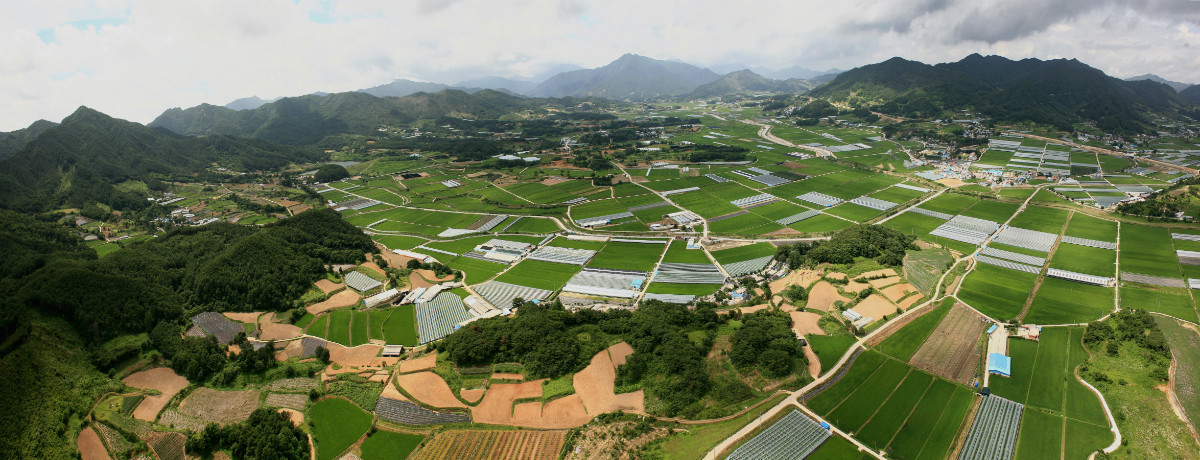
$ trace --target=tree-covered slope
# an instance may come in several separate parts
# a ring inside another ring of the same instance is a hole
[[[632,100],[675,96],[685,94],[704,84],[717,80],[720,76],[708,69],[703,69],[684,63],[658,60],[631,54],[626,54],[609,64],[595,69],[584,69],[561,73],[543,82],[529,92],[530,95],[542,97],[564,97],[568,96],[583,97],[592,96],[626,100]]]
[[[321,157],[321,153],[313,149],[285,146],[259,140],[217,136],[187,138],[111,117],[82,106],[76,112],[28,143],[10,158],[0,162],[0,208],[37,211],[60,205],[81,206],[90,202],[99,202],[121,209],[144,206],[144,198],[117,191],[112,185],[131,179],[143,179],[153,175],[192,174],[216,164],[237,170],[261,170],[278,168],[297,161],[313,161]]]
[[[761,76],[748,69],[729,73],[715,81],[701,85],[684,97],[689,99],[713,97],[735,94],[742,94],[758,92],[791,93],[797,93],[807,91],[816,85],[811,82],[797,79],[776,80]]]
[[[12,132],[0,133],[0,161],[9,158],[34,139],[57,124],[46,120],[38,120],[26,128],[20,129]]]

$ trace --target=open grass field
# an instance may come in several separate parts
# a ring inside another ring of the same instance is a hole
[[[390,309],[390,315],[382,326],[382,332],[385,339],[388,344],[399,344],[407,346],[417,346],[419,343],[417,334],[415,310],[414,305],[404,305]]]
[[[579,266],[532,260],[524,260],[500,276],[495,280],[503,282],[553,291],[559,289],[575,274],[582,269]]]
[[[881,225],[900,231],[904,234],[919,237],[924,237],[943,223],[945,222],[936,218],[909,212],[906,212],[890,219]]]
[[[1181,274],[1176,255],[1173,248],[1169,230],[1165,228],[1160,228],[1128,224],[1122,224],[1121,229],[1120,247],[1121,255],[1121,271],[1174,278],[1180,278]]]
[[[721,264],[726,264],[748,260],[768,256],[773,256],[776,252],[776,247],[770,243],[762,242],[744,246],[711,252],[712,256]]]
[[[589,262],[588,267],[635,270],[648,271],[652,270],[665,248],[665,244],[628,243],[620,242],[610,242]]]
[[[404,459],[414,450],[415,450],[426,437],[419,435],[392,432],[380,430],[368,436],[361,446],[363,460],[381,460]]]
[[[1116,251],[1064,243],[1060,242],[1050,262],[1050,267],[1104,277],[1115,277]]]
[[[329,327],[325,338],[330,341],[338,343],[346,346],[350,346],[350,324],[352,320],[353,312],[348,309],[329,311]]]
[[[551,219],[543,218],[526,217],[521,219],[506,229],[504,233],[522,233],[545,234],[554,232],[560,229]]]
[[[920,316],[879,344],[878,350],[899,360],[907,362],[921,346],[949,311],[954,302],[953,298],[947,298],[934,308]]]
[[[889,187],[868,195],[871,197],[899,204],[902,204],[919,197],[924,194],[918,191],[897,187]]]
[[[1158,312],[1178,318],[1194,322],[1200,322],[1193,301],[1186,288],[1177,288],[1129,283],[1125,283],[1120,287],[1121,307],[1127,309],[1142,309],[1154,312]]]
[[[478,284],[486,281],[505,269],[509,265],[502,263],[498,263],[476,259],[464,256],[455,258],[446,263],[447,265],[454,269],[462,271],[465,275],[464,282],[471,284]]]
[[[1167,318],[1157,317],[1156,321],[1170,345],[1175,363],[1175,390],[1176,396],[1186,415],[1193,424],[1200,422],[1200,334],[1194,328],[1186,328],[1177,321]]]
[[[1055,208],[1049,208],[1037,206],[1029,206],[1013,219],[1010,225],[1015,227],[1045,232],[1049,233],[1058,234],[1062,231],[1063,226],[1067,221],[1069,211]]]
[[[847,202],[826,210],[825,212],[831,215],[842,217],[857,222],[866,222],[883,213],[874,209]]]
[[[1064,235],[1076,237],[1092,239],[1102,241],[1115,242],[1117,237],[1118,229],[1118,225],[1115,221],[1110,221],[1094,217],[1081,213],[1075,213],[1072,217],[1067,229]]]
[[[811,335],[806,338],[814,352],[816,353],[821,364],[822,373],[827,372],[845,353],[856,341],[854,337],[846,335],[837,336],[823,335]]]
[[[903,263],[903,274],[906,279],[926,295],[931,295],[940,277],[954,260],[950,253],[943,249],[928,249],[917,251],[913,250],[907,251]]]
[[[389,249],[411,249],[422,244],[426,241],[424,238],[409,236],[394,235],[390,236],[381,236],[377,235],[373,237],[375,240]]]
[[[1114,307],[1114,289],[1047,277],[1042,282],[1023,321],[1032,324],[1069,324],[1093,321],[1111,312]]]
[[[605,247],[606,243],[601,241],[573,240],[566,238],[556,238],[546,244],[546,246],[599,251]]]
[[[367,431],[373,417],[348,400],[337,398],[328,398],[313,404],[309,412],[309,418],[313,425],[313,436],[316,449],[316,459],[321,460],[331,460],[336,458],[362,436]]]
[[[1019,209],[1019,204],[987,200],[978,200],[976,203],[962,212],[963,215],[1002,223],[1008,220]]]
[[[687,249],[686,241],[678,240],[673,240],[662,261],[665,263],[712,263],[701,249]]]
[[[923,203],[919,206],[924,209],[955,215],[960,213],[977,202],[979,198],[951,193],[944,193],[941,195]]]
[[[979,263],[964,280],[958,293],[960,299],[986,315],[1001,320],[1012,319],[1020,314],[1037,278],[1036,275]]]

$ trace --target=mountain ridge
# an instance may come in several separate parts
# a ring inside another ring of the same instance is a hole
[[[537,97],[577,97],[592,96],[623,100],[640,100],[683,95],[704,84],[712,82],[720,78],[715,72],[684,63],[654,59],[633,54],[626,54],[606,65],[592,69],[584,69],[561,73],[544,81],[530,91],[529,95]]]

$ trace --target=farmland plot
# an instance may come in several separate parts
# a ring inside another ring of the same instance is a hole
[[[991,317],[1003,320],[1014,318],[1020,314],[1036,280],[1036,275],[985,264],[978,264],[974,270],[965,278],[958,293],[958,297],[972,307]]]
[[[467,460],[478,459],[513,459],[552,460],[557,458],[566,438],[566,430],[536,431],[512,430],[449,430],[435,434],[431,440],[414,455],[417,460],[450,458]]]
[[[989,323],[980,315],[960,304],[951,307],[949,312],[920,348],[913,355],[910,362],[914,367],[963,384],[969,384],[972,379],[978,375],[978,369],[983,351],[983,334]]]

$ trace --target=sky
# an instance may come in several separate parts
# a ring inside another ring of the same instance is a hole
[[[399,78],[450,83],[486,76],[531,77],[565,65],[599,67],[627,53],[718,67],[847,69],[898,56],[930,63],[956,61],[972,53],[1018,58],[1075,58],[1119,78],[1151,73],[1176,81],[1200,84],[1200,0],[900,0],[780,1],[670,0],[216,0],[194,1],[128,0],[5,0],[0,11],[0,132],[23,128],[39,118],[58,122],[82,104],[120,118],[147,124],[165,109],[209,103],[220,105],[249,95],[268,98],[369,88]]]

